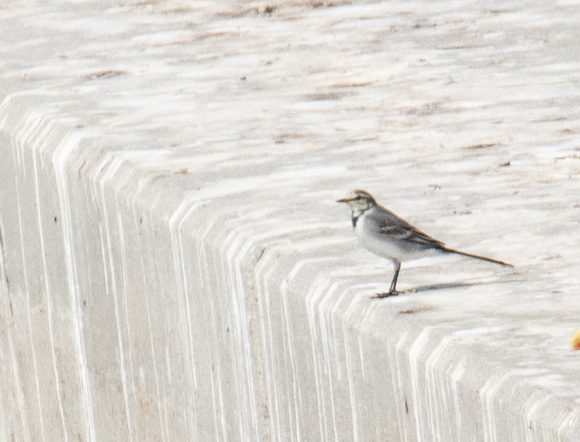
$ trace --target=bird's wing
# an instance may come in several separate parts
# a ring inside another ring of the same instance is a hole
[[[373,223],[376,227],[375,231],[381,236],[388,237],[402,241],[406,241],[431,248],[440,248],[444,247],[444,243],[431,237],[413,226],[403,219],[383,207],[382,210],[375,213]]]

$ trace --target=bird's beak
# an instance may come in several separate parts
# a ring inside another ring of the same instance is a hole
[[[352,201],[352,198],[342,198],[344,199],[340,199],[335,202],[339,203],[349,203],[347,202]]]

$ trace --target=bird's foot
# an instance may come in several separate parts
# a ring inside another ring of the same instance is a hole
[[[373,298],[383,298],[395,296],[396,296],[403,292],[401,292],[394,290],[392,291],[381,293],[376,294]]]

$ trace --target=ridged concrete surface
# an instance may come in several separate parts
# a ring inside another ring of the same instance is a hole
[[[569,350],[569,340],[580,321],[578,163],[580,4],[572,1],[550,2],[220,2],[20,1],[0,5],[0,231],[1,235],[0,440],[231,440],[580,441],[580,398],[579,355]],[[370,296],[387,288],[392,274],[388,263],[356,247],[347,209],[333,202],[353,188],[366,188],[393,211],[452,247],[513,262],[513,271],[469,260],[431,260],[403,265],[399,288],[417,291],[397,298],[377,300]]]

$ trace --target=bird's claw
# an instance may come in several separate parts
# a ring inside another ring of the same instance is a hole
[[[376,294],[373,298],[383,298],[395,296],[396,296],[403,292],[400,292],[395,290],[393,291],[392,291],[381,293]]]

